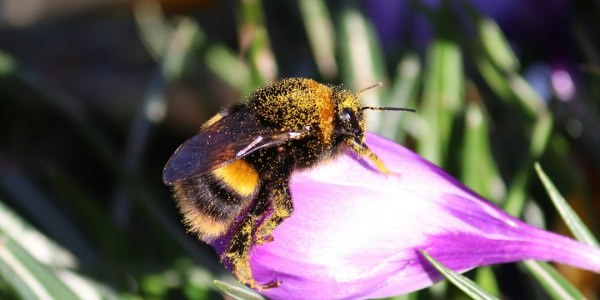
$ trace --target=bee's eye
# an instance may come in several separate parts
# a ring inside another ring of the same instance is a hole
[[[359,121],[356,115],[352,110],[348,109],[343,109],[340,117],[344,122],[348,122],[354,134],[359,134],[361,131]]]
[[[351,110],[348,109],[344,109],[342,112],[341,116],[340,116],[343,121],[346,122],[351,122],[351,120],[354,114]]]

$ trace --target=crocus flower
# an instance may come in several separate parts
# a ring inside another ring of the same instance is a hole
[[[438,168],[409,150],[383,138],[369,134],[366,143],[396,175],[382,175],[366,161],[349,152],[331,162],[303,172],[297,172],[292,176],[291,189],[296,212],[273,232],[274,241],[254,248],[250,264],[258,283],[267,283],[277,279],[283,283],[280,287],[262,291],[265,296],[274,299],[345,299],[385,297],[410,292],[429,286],[442,278],[420,253],[422,249],[448,267],[458,272],[463,272],[478,266],[532,259],[556,262],[600,272],[600,250],[559,235],[533,227],[509,215],[465,187]],[[213,244],[218,252],[222,252],[226,241],[218,241]]]

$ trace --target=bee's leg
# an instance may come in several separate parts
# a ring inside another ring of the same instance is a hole
[[[234,277],[243,284],[247,285],[251,288],[259,290],[267,289],[279,286],[281,284],[276,281],[271,282],[264,285],[257,283],[252,273],[250,258],[250,252],[252,248],[253,233],[259,218],[252,215],[247,215],[242,221],[236,233],[230,242],[226,251],[222,254],[221,259],[228,262],[231,266]]]
[[[238,227],[236,232],[232,238],[226,251],[222,254],[221,259],[231,264],[233,275],[242,283],[247,285],[252,288],[260,290],[267,289],[279,286],[281,282],[275,281],[262,285],[256,282],[252,273],[250,262],[250,253],[252,249],[257,224],[269,211],[271,200],[270,194],[272,193],[273,186],[269,184],[265,184],[259,193],[258,200],[241,222]]]
[[[366,144],[355,141],[350,141],[348,144],[351,148],[354,151],[362,157],[368,158],[377,168],[381,173],[388,174],[392,174],[392,171],[389,170],[377,155],[370,150]]]
[[[291,196],[289,189],[289,181],[286,176],[285,180],[280,180],[279,184],[277,184],[277,188],[271,189],[270,199],[274,211],[261,223],[256,232],[256,244],[259,245],[269,242],[273,240],[272,233],[276,227],[293,214],[293,206]]]

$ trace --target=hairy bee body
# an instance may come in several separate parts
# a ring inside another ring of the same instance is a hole
[[[243,283],[255,288],[269,288],[281,284],[276,281],[262,285],[255,282],[250,267],[250,252],[253,246],[273,240],[271,234],[276,227],[293,213],[292,195],[289,190],[289,181],[292,171],[311,167],[325,160],[332,158],[349,148],[372,161],[380,171],[387,172],[383,164],[364,144],[365,128],[363,109],[356,94],[337,87],[326,86],[309,79],[298,78],[282,80],[256,90],[246,102],[227,108],[203,125],[200,133],[183,144],[173,155],[165,167],[162,180],[173,187],[175,197],[188,229],[196,234],[204,241],[208,242],[232,232],[233,236],[222,259],[233,267],[233,274]]]

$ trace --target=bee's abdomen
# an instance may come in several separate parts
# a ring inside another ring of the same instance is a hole
[[[259,187],[258,173],[251,168],[244,168],[250,166],[241,159],[211,172],[194,176],[175,183],[174,190],[179,208],[184,218],[184,222],[190,231],[197,233],[202,240],[209,241],[226,234],[237,216],[244,211],[251,202]]]

